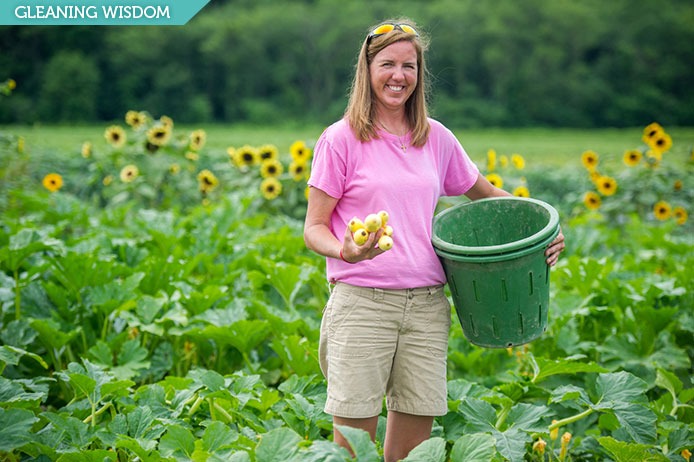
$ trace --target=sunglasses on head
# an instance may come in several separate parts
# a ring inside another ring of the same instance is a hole
[[[404,24],[398,24],[386,23],[379,26],[372,30],[367,37],[367,44],[374,38],[385,34],[390,32],[394,30],[399,30],[412,35],[419,36],[418,32],[411,26]]]

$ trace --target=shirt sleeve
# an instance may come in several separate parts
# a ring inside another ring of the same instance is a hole
[[[345,153],[335,149],[331,134],[331,130],[327,129],[317,141],[315,146],[310,177],[307,185],[320,189],[330,196],[338,199],[342,197],[345,189],[346,177],[346,170]]]
[[[448,129],[444,129],[442,135],[444,139],[440,141],[443,148],[444,157],[443,161],[442,184],[442,195],[447,196],[456,196],[464,194],[473,186],[477,180],[479,173],[479,168],[470,158],[461,144],[452,132]]]

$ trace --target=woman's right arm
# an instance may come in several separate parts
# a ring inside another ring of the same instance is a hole
[[[342,247],[342,243],[334,236],[330,229],[332,212],[337,204],[338,200],[330,196],[323,191],[314,187],[309,188],[308,206],[305,220],[304,231],[304,241],[309,249],[323,256],[339,259]]]

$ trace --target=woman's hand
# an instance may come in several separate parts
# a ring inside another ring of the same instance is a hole
[[[565,238],[560,228],[558,236],[552,241],[545,251],[546,261],[548,265],[553,266],[557,263],[560,253],[564,250],[565,246]]]
[[[350,263],[356,263],[365,260],[372,259],[386,251],[382,250],[375,246],[376,243],[383,233],[383,228],[374,233],[369,233],[367,240],[362,246],[358,245],[354,240],[353,235],[348,226],[344,233],[342,252],[342,258]]]

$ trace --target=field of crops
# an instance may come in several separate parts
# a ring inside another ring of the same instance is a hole
[[[121,123],[100,127],[3,127],[0,139],[0,460],[70,461],[381,461],[383,425],[374,444],[363,431],[343,429],[357,457],[331,442],[332,419],[322,411],[326,388],[317,363],[318,324],[328,295],[323,259],[305,249],[302,233],[306,183],[314,142],[321,130],[178,127],[173,120],[130,111]],[[694,356],[694,228],[690,216],[694,202],[694,130],[651,125],[630,130],[581,132],[529,130],[458,133],[474,159],[489,178],[508,191],[548,201],[559,210],[568,248],[551,274],[549,328],[538,341],[510,349],[485,349],[469,344],[455,318],[449,339],[449,413],[436,420],[432,437],[413,451],[406,461],[689,461],[694,448],[692,360]],[[442,208],[460,199],[443,199]]]

